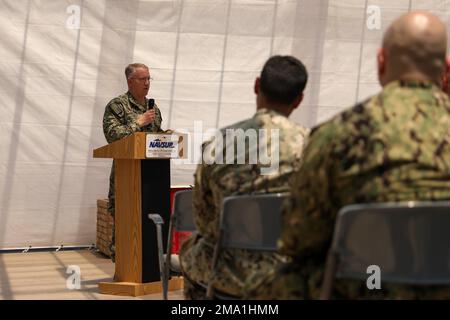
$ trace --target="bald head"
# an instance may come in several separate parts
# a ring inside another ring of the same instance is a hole
[[[439,84],[442,75],[445,69],[445,61],[447,42],[446,26],[438,17],[426,12],[416,11],[404,15],[394,21],[385,34],[382,48],[378,54],[378,67],[380,81],[383,86],[392,81],[397,80],[429,80]]]

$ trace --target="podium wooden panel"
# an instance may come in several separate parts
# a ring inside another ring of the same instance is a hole
[[[159,213],[165,222],[163,226],[163,234],[164,248],[167,247],[167,238],[170,215],[170,159],[146,159],[145,154],[146,133],[138,132],[128,137],[94,150],[94,158],[113,158],[115,167],[115,246],[116,250],[115,265],[115,282],[98,284],[101,293],[124,295],[140,295],[162,291],[160,280],[156,233],[156,228],[148,217],[149,213]],[[182,281],[174,279],[169,286],[174,290],[182,288]]]
[[[117,295],[126,296],[137,296],[150,294],[157,293],[161,293],[161,281],[145,283],[116,282],[103,282],[99,283],[99,289],[100,293],[105,294]],[[183,288],[183,277],[173,277],[169,282],[168,290],[171,291],[179,290]]]

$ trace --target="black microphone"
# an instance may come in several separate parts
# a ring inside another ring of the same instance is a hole
[[[148,99],[148,110],[154,109],[153,108],[155,104],[155,100],[153,99]]]

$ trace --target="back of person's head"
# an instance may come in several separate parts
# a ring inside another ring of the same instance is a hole
[[[439,18],[427,12],[419,11],[415,11],[404,15],[394,21],[390,26],[384,35],[382,48],[378,54],[378,71],[381,84],[385,85],[391,81],[398,80],[430,80],[438,84],[445,69],[445,62],[447,43],[446,25]]]
[[[145,64],[139,63],[131,63],[133,64],[129,64],[125,69],[125,73],[126,79],[130,79],[128,78],[134,73],[137,68],[141,68],[149,70],[149,69]]]
[[[269,102],[274,103],[288,105],[292,103],[298,96],[302,94],[307,82],[308,75],[305,67],[301,61],[294,57],[290,56],[281,56],[277,55],[270,58],[265,64],[261,73],[260,80],[260,91]]]

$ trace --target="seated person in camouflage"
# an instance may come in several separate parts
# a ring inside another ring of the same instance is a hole
[[[246,145],[244,154],[235,154],[236,147],[229,153],[232,148],[216,143],[216,138],[203,144],[202,149],[204,155],[213,148],[216,155],[231,156],[227,161],[199,165],[196,171],[193,203],[195,220],[199,234],[183,242],[180,252],[180,259],[184,277],[185,298],[190,299],[200,299],[205,297],[205,292],[195,284],[199,282],[207,283],[210,279],[210,272],[213,250],[217,238],[220,210],[223,198],[227,196],[254,193],[265,193],[288,192],[288,180],[298,163],[304,140],[310,131],[288,120],[288,116],[300,103],[303,97],[303,91],[307,81],[307,72],[304,66],[298,59],[288,56],[274,56],[267,61],[260,76],[255,81],[254,90],[256,94],[257,111],[253,117],[223,129],[218,134],[219,140],[225,141],[227,132],[241,131],[246,133],[253,132],[258,135],[259,130],[266,132],[268,137],[273,131],[279,132],[279,139],[271,138],[269,145],[279,143],[279,154],[278,169],[267,173],[265,169],[270,170],[259,162],[250,163],[250,153],[256,150],[258,143]],[[243,250],[229,250],[222,253],[218,266],[218,276],[214,280],[214,289],[241,298],[244,281],[253,270],[272,268],[285,259],[281,255],[270,253],[256,253]],[[245,161],[239,162],[239,156],[244,156]],[[260,140],[259,149],[264,143]],[[234,137],[231,143],[235,143]]]
[[[294,174],[291,196],[284,211],[284,226],[281,239],[281,252],[291,256],[293,261],[279,266],[264,277],[253,275],[254,283],[247,286],[247,298],[276,299],[317,299],[320,293],[327,254],[331,241],[337,213],[343,206],[358,203],[446,200],[450,199],[450,99],[441,89],[441,77],[446,67],[447,27],[436,17],[426,12],[411,12],[394,21],[385,34],[382,47],[377,56],[379,80],[383,88],[380,93],[339,114],[327,122],[314,128],[304,149],[299,171]],[[332,298],[351,299],[420,299],[450,298],[450,287],[428,287],[382,284],[380,290],[368,290],[365,281],[341,280],[335,281]],[[376,229],[372,240],[376,241]]]
[[[160,132],[162,119],[160,109],[155,105],[149,107],[149,101],[146,97],[150,87],[150,74],[149,69],[145,64],[135,63],[127,66],[125,70],[125,75],[127,80],[128,88],[127,92],[111,100],[106,106],[103,118],[103,132],[108,143],[119,140],[136,132]],[[108,210],[113,217],[115,209],[114,182],[114,163],[113,163],[110,176],[110,181],[108,197],[109,201]],[[115,257],[114,236],[113,231],[113,240],[110,247],[113,262]]]

